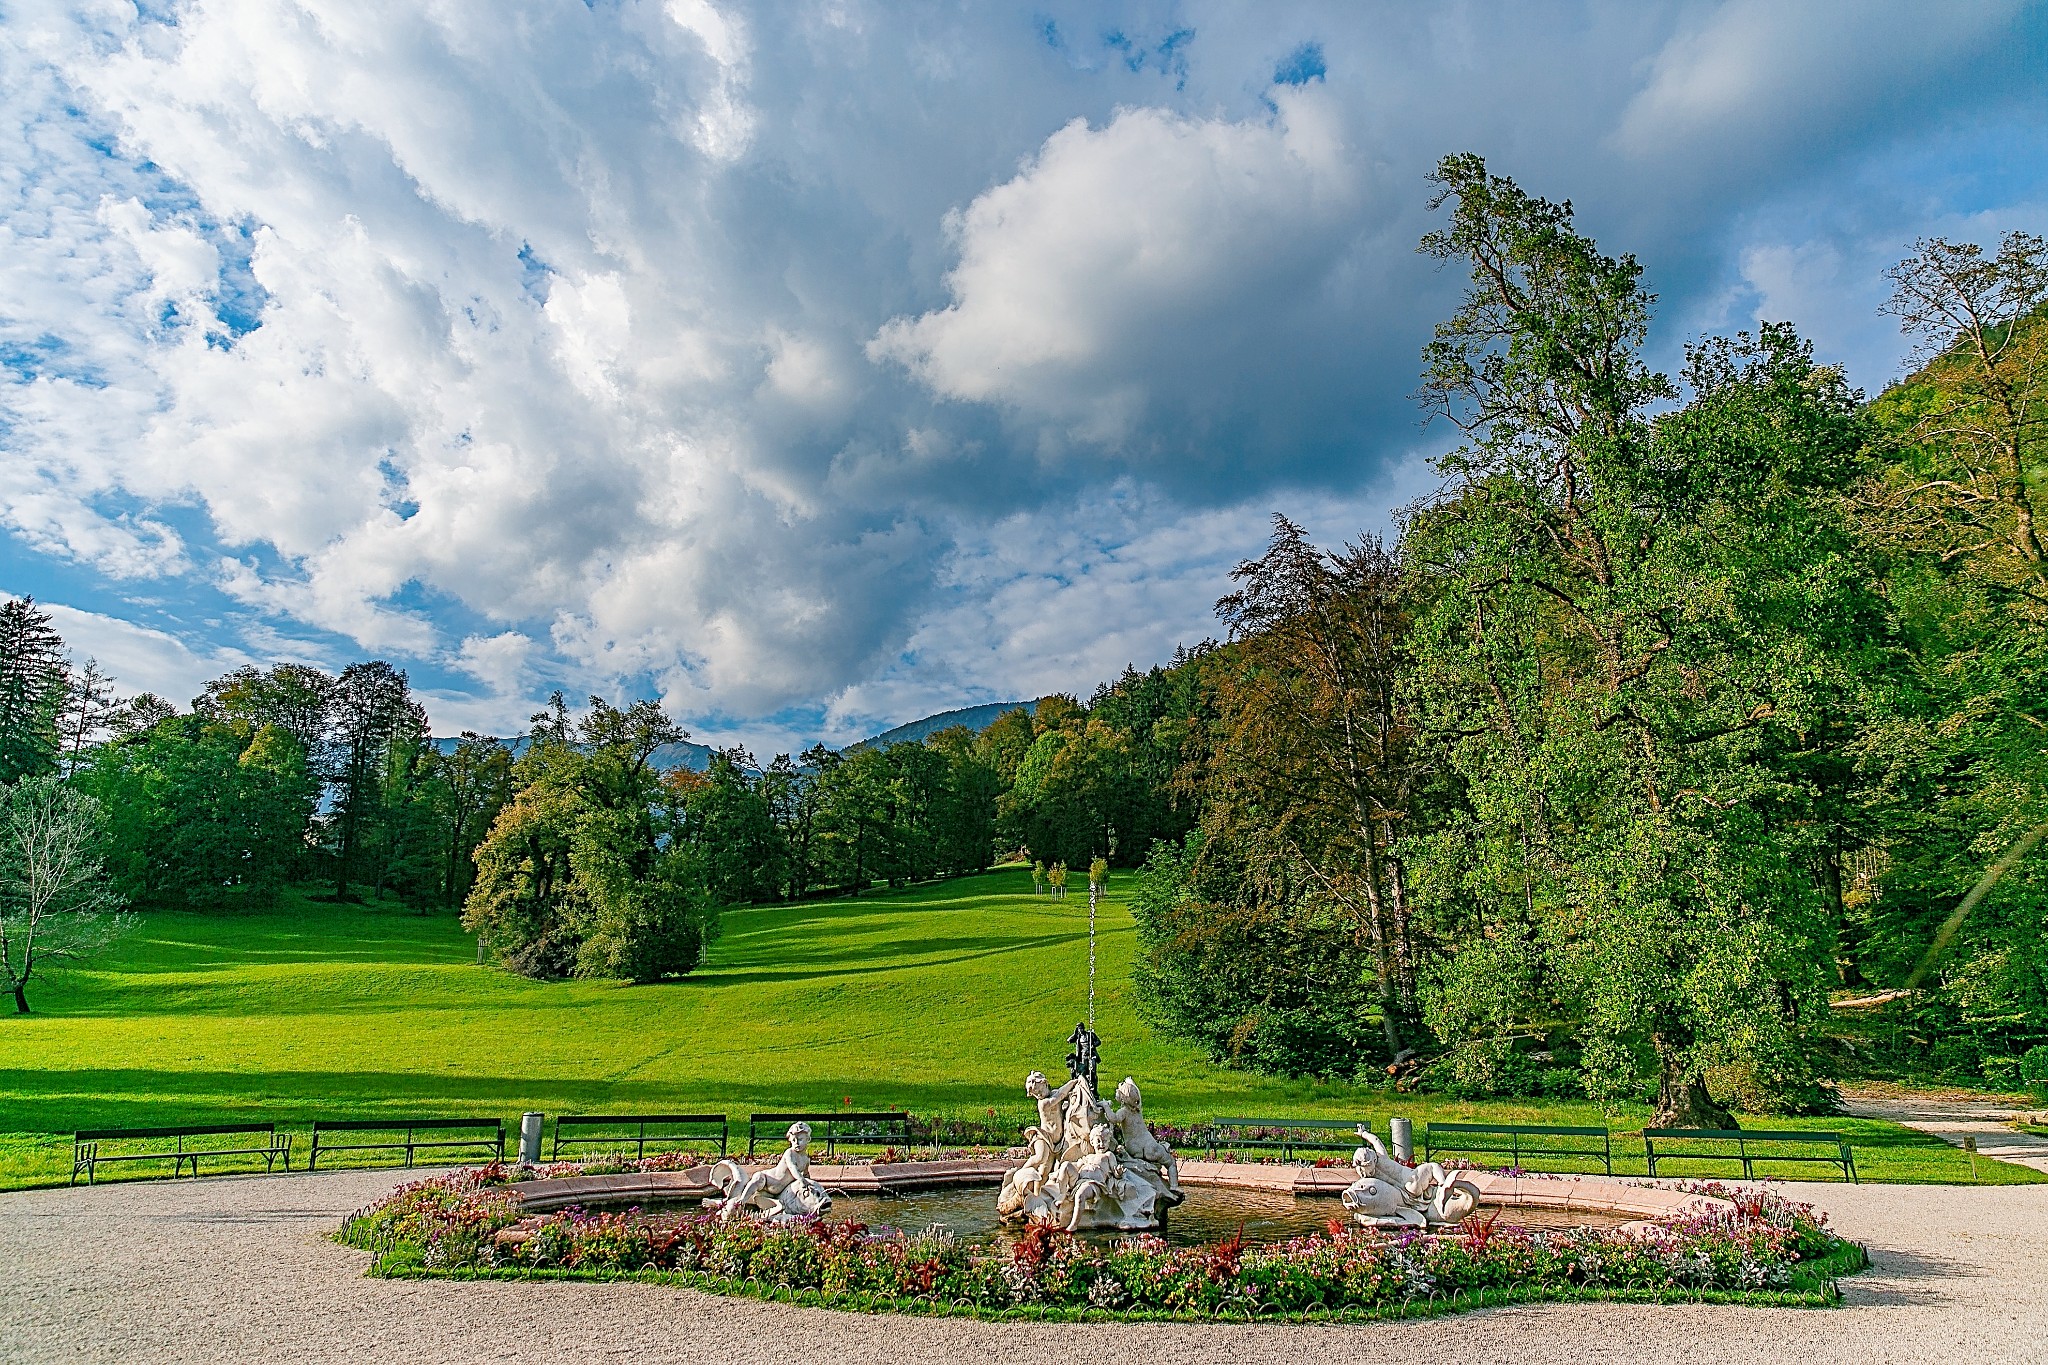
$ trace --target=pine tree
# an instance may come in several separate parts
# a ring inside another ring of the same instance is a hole
[[[25,777],[48,773],[55,768],[59,752],[58,720],[67,689],[62,642],[47,614],[36,608],[32,598],[24,597],[0,602],[0,786],[11,785]]]

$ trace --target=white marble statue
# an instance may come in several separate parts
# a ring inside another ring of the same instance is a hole
[[[705,1201],[705,1208],[716,1210],[724,1221],[745,1214],[780,1223],[821,1215],[831,1208],[830,1194],[808,1176],[810,1165],[807,1149],[813,1132],[808,1124],[798,1122],[787,1129],[787,1148],[773,1166],[751,1173],[731,1159],[721,1160],[710,1170],[710,1182],[721,1191],[722,1198]]]
[[[1477,1208],[1479,1191],[1459,1174],[1432,1162],[1411,1168],[1390,1155],[1370,1130],[1361,1125],[1358,1131],[1364,1144],[1354,1151],[1353,1164],[1358,1178],[1340,1195],[1343,1204],[1361,1226],[1386,1229],[1419,1228],[1461,1222]]]
[[[1152,1133],[1142,1113],[1142,1096],[1135,1080],[1127,1077],[1114,1091],[1116,1107],[1109,1117],[1127,1166],[1137,1177],[1177,1198],[1182,1196],[1178,1159],[1174,1153]]]
[[[1138,1086],[1128,1077],[1117,1090],[1117,1110],[1097,1100],[1086,1078],[1078,1077],[1055,1090],[1042,1072],[1032,1072],[1025,1087],[1038,1106],[1039,1123],[1025,1131],[1029,1150],[1024,1162],[1006,1176],[998,1200],[998,1214],[1077,1231],[1091,1229],[1147,1230],[1159,1227],[1166,1209],[1182,1200],[1176,1157],[1145,1125]]]

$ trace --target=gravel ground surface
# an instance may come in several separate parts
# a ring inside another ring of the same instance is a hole
[[[1911,1092],[1889,1093],[1849,1093],[1845,1095],[1844,1109],[1850,1114],[1893,1121],[1938,1136],[1953,1146],[1963,1147],[1965,1136],[1975,1136],[1980,1153],[2048,1172],[2048,1138],[2014,1128],[2015,1119],[2034,1116],[2033,1110],[2000,1104],[1983,1097]]]
[[[878,1362],[894,1365],[1086,1355],[1151,1362],[1547,1361],[1824,1362],[2048,1362],[2048,1187],[1982,1188],[1790,1185],[1787,1192],[1825,1207],[1839,1228],[1872,1248],[1875,1268],[1845,1283],[1847,1306],[1832,1311],[1602,1304],[1505,1309],[1423,1321],[1337,1326],[991,1324],[798,1309],[647,1285],[409,1282],[366,1279],[366,1256],[324,1240],[343,1213],[377,1199],[401,1178],[387,1171],[137,1183],[0,1195],[0,1357],[10,1362],[137,1361],[163,1362],[562,1361]]]

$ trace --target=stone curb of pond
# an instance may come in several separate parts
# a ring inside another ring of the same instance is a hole
[[[1459,1176],[1479,1188],[1481,1206],[1627,1214],[1639,1220],[1660,1220],[1734,1211],[1731,1202],[1710,1196],[1601,1176],[1522,1177],[1470,1169]],[[683,1170],[535,1179],[506,1186],[519,1199],[522,1212],[538,1214],[586,1203],[701,1199],[715,1194],[708,1165]],[[999,1184],[1015,1162],[987,1159],[895,1162],[869,1165],[813,1165],[810,1176],[830,1191],[846,1194],[887,1194],[929,1189]],[[1185,1161],[1180,1168],[1183,1185],[1244,1189],[1334,1198],[1355,1179],[1349,1168],[1325,1168],[1245,1163]]]

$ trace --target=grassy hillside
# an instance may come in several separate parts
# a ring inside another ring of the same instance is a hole
[[[683,982],[647,987],[585,982],[540,984],[474,965],[474,944],[450,917],[298,901],[265,915],[153,914],[97,968],[53,977],[31,996],[36,1015],[0,1019],[0,1188],[62,1181],[69,1172],[68,1131],[78,1127],[447,1113],[512,1116],[523,1110],[660,1112],[854,1106],[962,1114],[1025,1114],[1020,1082],[1033,1066],[1060,1077],[1066,1037],[1087,1006],[1087,899],[1037,899],[1020,867],[899,894],[733,911],[705,970]],[[1224,1072],[1186,1047],[1157,1037],[1135,1017],[1128,986],[1135,931],[1119,895],[1110,894],[1101,927],[1097,1024],[1107,1073],[1138,1076],[1157,1115],[1181,1123],[1222,1114],[1368,1116],[1383,1130],[1388,1115],[1600,1122],[1593,1105],[1458,1102]],[[1968,1180],[1964,1155],[1895,1126],[1847,1121],[1859,1131],[1859,1161],[1871,1178]],[[2029,1179],[2034,1173],[1980,1160],[1985,1180]],[[1639,1112],[1615,1116],[1617,1128],[1641,1124]]]

